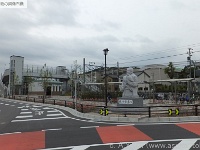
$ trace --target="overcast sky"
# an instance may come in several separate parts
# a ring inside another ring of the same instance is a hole
[[[25,57],[25,64],[34,65],[41,65],[46,64],[53,67],[61,65],[66,66],[69,70],[76,59],[81,66],[84,57],[86,59],[86,63],[93,62],[97,65],[102,65],[104,61],[103,49],[107,48],[110,50],[107,56],[107,60],[108,66],[116,66],[117,62],[122,66],[139,66],[151,64],[168,64],[169,61],[177,62],[182,64],[186,63],[188,47],[193,48],[194,53],[192,59],[200,61],[199,55],[200,45],[200,0],[28,0],[28,4],[27,8],[13,9],[0,8],[0,72],[9,66],[9,59],[11,55],[19,55]]]

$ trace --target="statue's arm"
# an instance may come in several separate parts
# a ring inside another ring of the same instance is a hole
[[[127,84],[131,87],[137,87],[138,84],[138,80],[136,76],[130,76],[128,79],[128,80]]]

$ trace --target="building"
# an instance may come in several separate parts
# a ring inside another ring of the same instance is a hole
[[[18,56],[13,56],[15,55],[11,56],[10,57],[10,65],[9,69],[6,69],[2,77],[2,81],[3,83],[7,88],[7,94],[12,95],[32,94],[43,95],[45,90],[46,91],[46,95],[60,95],[66,93],[68,89],[68,85],[67,83],[69,79],[69,73],[65,66],[58,66],[55,68],[46,66],[46,64],[43,66],[24,65],[24,57]],[[32,83],[28,82],[28,78],[32,80]],[[44,86],[44,83],[46,83],[49,85]]]

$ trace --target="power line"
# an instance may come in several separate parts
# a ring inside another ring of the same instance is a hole
[[[200,46],[200,43],[195,43],[197,44],[186,45],[188,46],[183,46],[175,48],[171,48],[159,51],[158,53],[158,51],[154,51],[150,53],[146,53],[144,54],[131,56],[122,58],[117,58],[119,59],[123,59],[121,60],[126,59],[130,59],[130,57],[135,57],[133,58],[137,57],[141,57],[150,55],[154,55],[158,54],[163,53],[171,52],[175,50],[179,50],[177,49],[182,50],[184,48],[186,48],[190,46],[190,47],[193,46],[191,47],[196,47]]]
[[[128,62],[119,63],[122,64],[131,63],[135,62],[139,62],[153,60],[160,59],[172,57],[183,55],[188,53],[181,53],[183,54],[179,54],[173,55],[165,56],[153,58],[140,60]]]

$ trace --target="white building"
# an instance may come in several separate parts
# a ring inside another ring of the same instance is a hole
[[[42,95],[44,94],[44,90],[42,85],[43,81],[43,79],[47,78],[49,84],[46,89],[47,93],[45,94],[50,95],[60,95],[66,93],[68,87],[67,83],[69,79],[69,73],[65,66],[58,66],[55,68],[46,66],[46,64],[43,66],[24,65],[24,57],[18,56],[14,56],[14,55],[10,57],[10,68],[5,70],[4,75],[3,73],[2,79],[3,83],[8,87],[8,93],[9,95],[16,94],[16,95],[20,94],[27,94],[29,91],[29,94],[33,94]],[[25,78],[30,78],[34,79],[34,81],[31,85],[27,86]],[[46,71],[46,72],[49,72],[50,76],[46,77],[41,75],[41,73]]]

